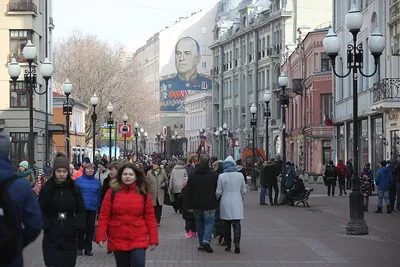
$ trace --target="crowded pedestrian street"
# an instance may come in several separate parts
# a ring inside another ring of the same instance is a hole
[[[197,250],[198,244],[197,239],[185,239],[184,222],[180,214],[176,214],[171,207],[164,207],[159,233],[160,245],[153,251],[147,251],[147,267],[181,267],[236,266],[250,267],[257,266],[278,266],[309,267],[330,266],[373,267],[377,266],[394,267],[399,265],[400,235],[398,228],[400,221],[400,212],[376,214],[372,211],[365,213],[365,219],[369,227],[369,235],[363,236],[349,236],[345,234],[345,229],[349,216],[349,204],[348,197],[327,197],[325,185],[305,183],[307,187],[314,189],[309,200],[311,208],[283,206],[262,206],[258,204],[259,192],[248,192],[244,201],[244,218],[242,222],[242,234],[241,255],[223,251],[225,247],[219,246],[214,238],[211,244],[215,252],[211,254]],[[93,257],[79,256],[76,267],[102,267],[115,266],[115,261],[112,254],[107,254],[106,249],[93,245]],[[41,248],[41,237],[24,250],[25,267],[40,267],[44,266]],[[371,209],[375,209],[378,196],[371,196]]]

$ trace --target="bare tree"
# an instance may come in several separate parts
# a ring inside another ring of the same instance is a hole
[[[150,97],[146,93],[142,74],[135,70],[134,66],[125,63],[125,52],[123,46],[117,45],[113,46],[106,42],[101,41],[94,35],[81,33],[76,30],[72,35],[56,44],[54,50],[54,58],[55,74],[53,77],[55,88],[62,93],[62,85],[68,77],[73,86],[72,97],[87,105],[90,108],[88,114],[92,114],[92,108],[90,102],[91,97],[95,92],[99,99],[99,103],[96,108],[96,112],[98,116],[98,122],[96,126],[96,135],[98,135],[100,128],[100,124],[106,122],[109,116],[106,109],[107,105],[111,102],[114,106],[113,116],[115,121],[122,121],[122,116],[125,112],[129,116],[130,122],[136,119],[140,124],[145,125],[148,116],[144,109],[156,101],[155,97]],[[92,131],[92,124],[89,115],[86,120],[85,130],[86,138],[86,144],[90,141],[93,136]]]

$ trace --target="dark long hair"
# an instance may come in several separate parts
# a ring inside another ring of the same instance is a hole
[[[48,186],[50,190],[54,190],[56,183],[56,175],[55,173],[56,169],[53,169],[51,174],[48,180],[46,181],[45,186]],[[69,171],[68,169],[68,172],[67,177],[64,183],[64,187],[65,186],[68,188],[74,189],[76,185],[75,186],[75,181],[73,180],[71,175]]]
[[[125,169],[128,168],[132,169],[134,172],[136,177],[136,181],[135,182],[137,186],[137,192],[138,192],[143,195],[147,194],[149,191],[149,184],[146,177],[144,176],[142,171],[135,165],[131,163],[127,163],[120,167],[118,171],[117,178],[116,178],[118,182],[122,185],[123,184],[122,179],[122,174]]]

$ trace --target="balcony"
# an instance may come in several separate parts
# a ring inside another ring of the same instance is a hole
[[[31,0],[10,0],[7,7],[7,14],[14,13],[29,12],[33,14],[37,14],[37,5]]]
[[[398,25],[399,22],[398,21],[400,18],[400,0],[396,0],[394,1],[393,1],[389,8],[389,13],[388,26],[394,26]]]
[[[49,17],[49,27],[52,29],[54,29],[55,25],[54,24],[53,17]]]
[[[372,89],[373,97],[373,102],[371,106],[371,110],[375,110],[375,111],[379,110],[381,111],[387,109],[398,108],[400,103],[400,78],[384,78],[386,79],[381,79],[376,83],[374,85]]]

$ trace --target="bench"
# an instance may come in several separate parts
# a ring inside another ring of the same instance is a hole
[[[308,205],[308,200],[310,195],[313,190],[312,188],[306,188],[306,193],[302,196],[298,196],[294,197],[293,201],[295,205],[296,206],[300,206],[298,205],[303,204],[303,206],[310,207],[309,203]]]

